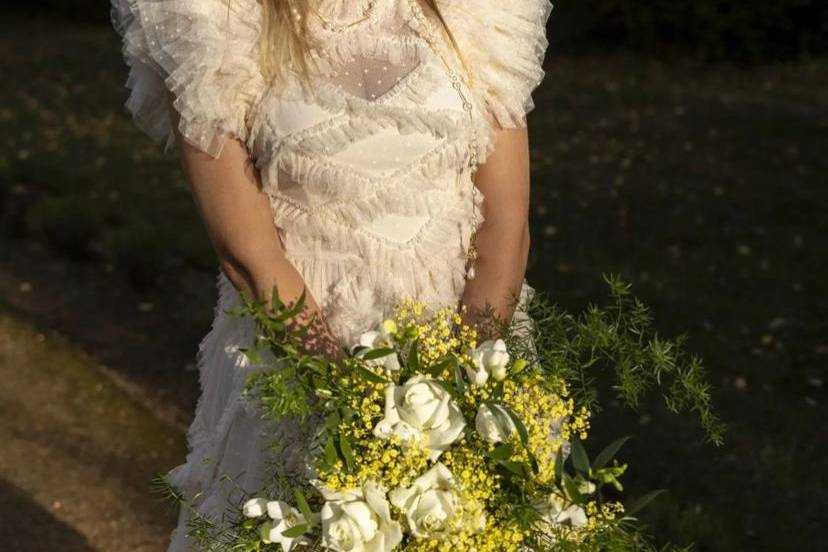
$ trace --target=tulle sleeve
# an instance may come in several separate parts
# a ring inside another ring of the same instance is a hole
[[[172,98],[174,107],[180,115],[179,132],[195,146],[214,157],[219,156],[228,135],[247,142],[251,113],[264,90],[264,82],[256,55],[261,27],[261,8],[257,0],[112,0],[112,19],[114,27],[123,39],[123,53],[130,70],[127,85],[130,91],[126,106],[139,128],[168,148],[172,146],[174,138],[168,106],[168,97]]]
[[[473,78],[472,83],[486,107],[503,128],[512,128],[525,125],[525,115],[535,107],[531,94],[544,78],[543,62],[547,47],[546,24],[553,6],[548,0],[437,0],[443,16],[459,47]]]

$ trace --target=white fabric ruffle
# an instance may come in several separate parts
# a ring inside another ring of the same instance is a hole
[[[261,5],[255,0],[112,0],[112,19],[115,29],[123,37],[123,54],[131,70],[127,84],[131,91],[127,104],[137,126],[155,140],[171,147],[174,140],[167,98],[172,95],[173,104],[180,116],[179,131],[190,143],[214,157],[220,154],[227,136],[234,136],[246,142],[249,134],[249,116],[266,88],[256,56],[261,28]]]
[[[485,106],[502,128],[512,128],[525,125],[525,115],[535,107],[531,94],[544,78],[543,62],[548,44],[546,33],[546,24],[553,6],[548,0],[436,0],[445,20],[472,75],[472,87],[482,100]]]

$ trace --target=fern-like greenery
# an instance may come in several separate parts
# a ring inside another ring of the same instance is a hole
[[[511,321],[493,320],[498,333],[508,336],[528,331],[533,339],[507,339],[518,355],[536,362],[552,377],[561,378],[570,385],[578,401],[596,413],[602,408],[597,393],[597,383],[602,374],[611,377],[611,385],[619,399],[630,408],[638,408],[646,396],[656,388],[660,389],[667,407],[673,412],[694,412],[699,418],[708,441],[718,445],[723,443],[724,425],[713,412],[710,390],[701,358],[684,350],[687,335],[683,334],[672,340],[663,338],[653,329],[650,309],[630,292],[631,285],[612,275],[603,275],[608,286],[611,304],[602,308],[591,303],[582,314],[576,315],[563,311],[550,301],[546,292],[536,292],[524,306],[531,319],[527,321]]]

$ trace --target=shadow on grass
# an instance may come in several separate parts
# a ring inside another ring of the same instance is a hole
[[[90,546],[85,537],[50,512],[43,508],[28,497],[19,489],[4,479],[0,479],[0,518],[6,521],[0,525],[0,541],[4,550],[19,552],[42,552],[48,550],[60,550],[64,552],[95,552],[94,548]]]

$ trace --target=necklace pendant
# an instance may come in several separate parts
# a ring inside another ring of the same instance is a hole
[[[478,255],[476,247],[472,243],[468,250],[466,255],[466,259],[469,265],[466,271],[466,278],[470,280],[474,279],[476,275],[475,264]]]

